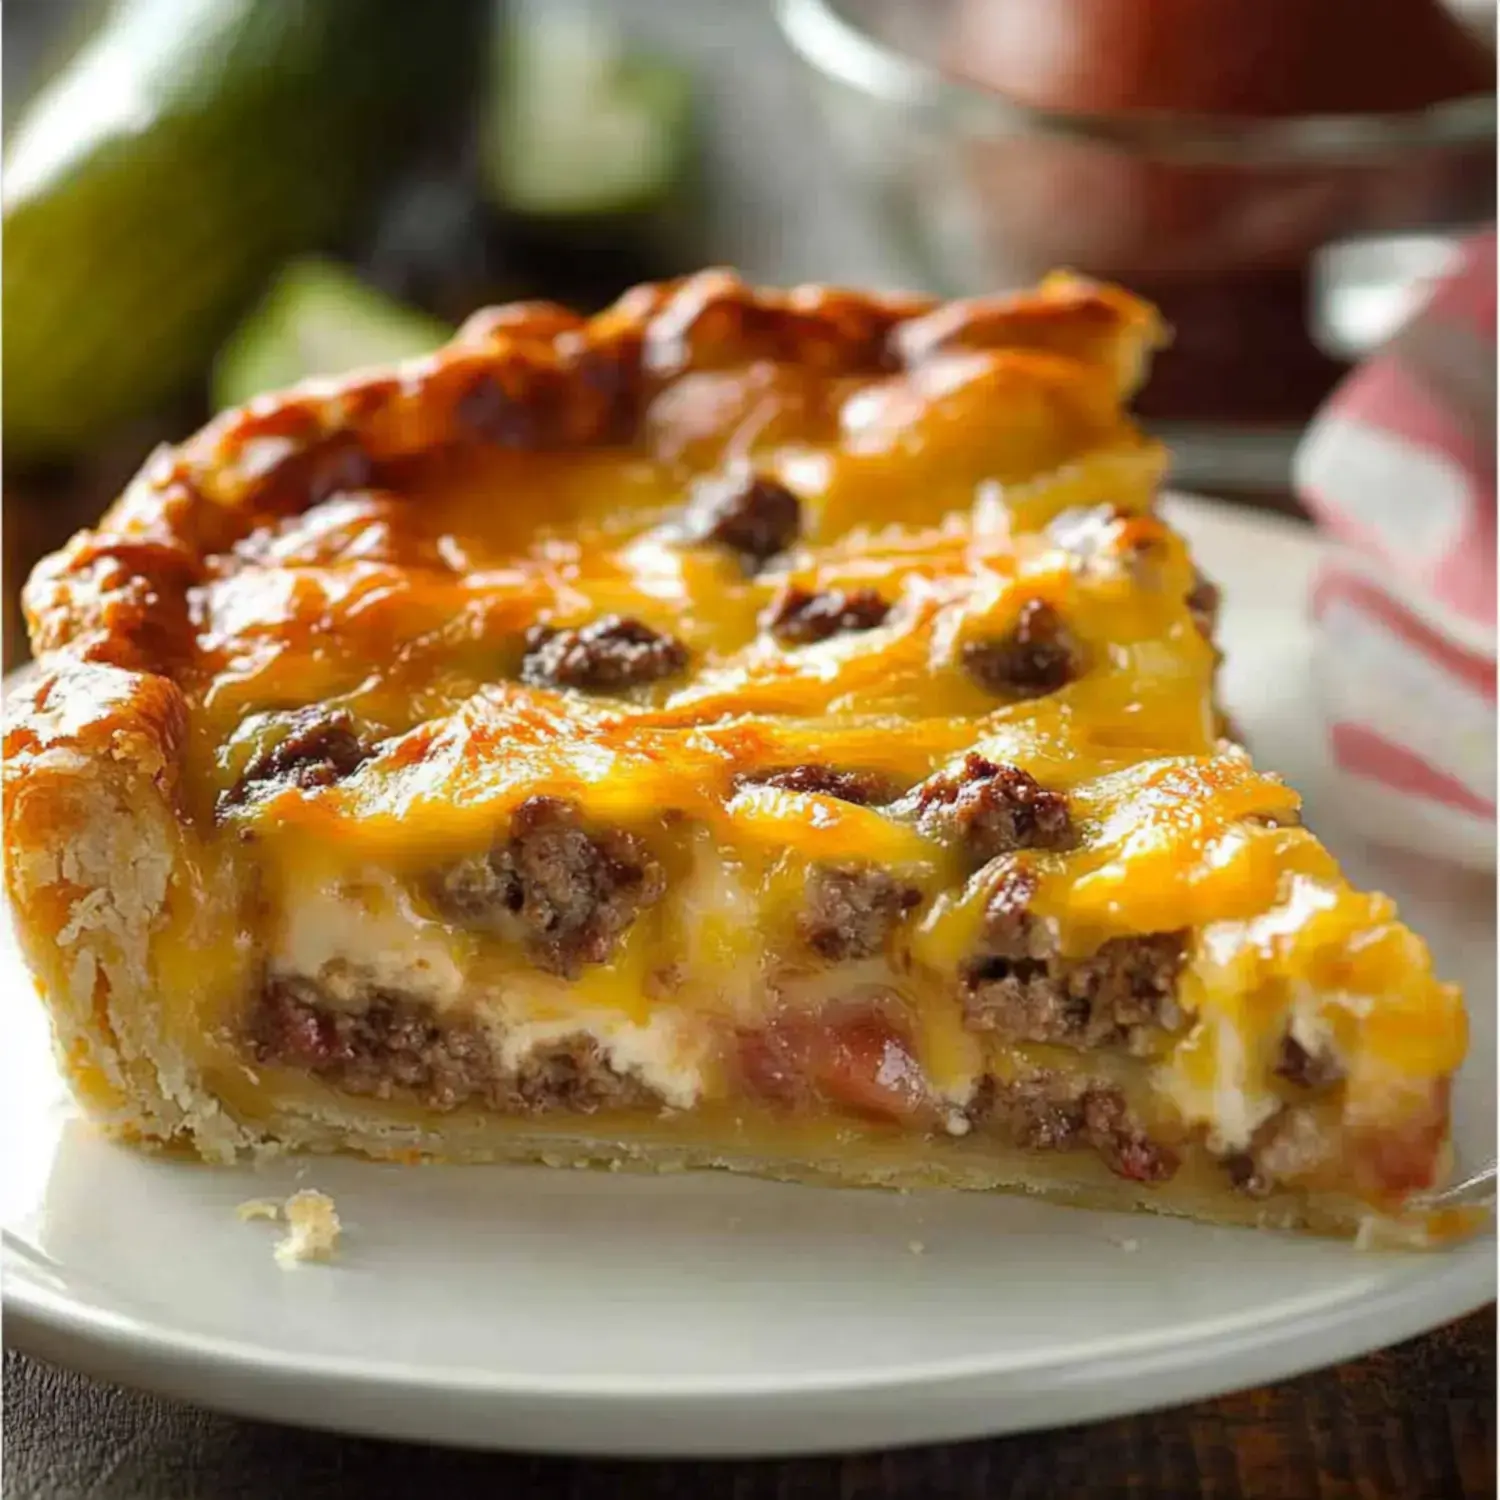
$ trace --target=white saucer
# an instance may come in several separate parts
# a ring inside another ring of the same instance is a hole
[[[702,1174],[657,1178],[516,1168],[403,1168],[321,1159],[232,1172],[155,1159],[95,1138],[62,1097],[31,988],[6,938],[0,1098],[7,1154],[0,1188],[6,1341],[85,1372],[253,1416],[392,1437],[492,1447],[624,1455],[770,1455],[953,1439],[1097,1419],[1279,1379],[1414,1335],[1495,1297],[1494,1237],[1430,1255],[1360,1253],[1342,1244],[1079,1211],[1003,1197],[810,1190]],[[1495,883],[1411,858],[1375,854],[1329,824],[1330,787],[1311,704],[1303,599],[1315,546],[1295,527],[1183,501],[1176,507],[1207,571],[1225,586],[1226,701],[1260,757],[1308,794],[1309,816],[1358,878],[1389,890],[1471,998],[1474,1048],[1456,1095],[1461,1166],[1489,1160],[1495,1143]],[[313,1185],[334,1195],[347,1229],[337,1262],[282,1270],[271,1257],[277,1226],[238,1221],[236,1204]]]

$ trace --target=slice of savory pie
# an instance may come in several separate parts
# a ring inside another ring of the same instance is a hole
[[[271,1147],[359,1150],[379,1157],[711,1164],[801,1179],[1023,1188],[1090,1202],[1338,1231],[1393,1221],[1446,1171],[1449,1081],[1466,1048],[1462,1004],[1384,898],[1355,891],[1297,817],[1298,798],[1228,739],[1214,703],[1214,591],[1152,507],[1164,459],[1121,412],[1162,332],[1151,310],[1120,292],[1057,277],[1026,297],[948,305],[811,288],[772,294],[714,272],[637,291],[589,321],[542,303],[483,313],[435,357],[254,402],[156,457],[102,522],[38,568],[25,601],[41,673],[11,707],[5,799],[9,892],[73,1088],[109,1129],[223,1158]]]

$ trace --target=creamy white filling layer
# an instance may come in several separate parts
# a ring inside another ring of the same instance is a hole
[[[572,993],[566,983],[538,973],[484,981],[475,976],[474,943],[424,915],[401,884],[381,871],[330,884],[310,879],[285,892],[270,942],[271,972],[315,980],[333,1005],[363,1006],[372,987],[426,1001],[438,1014],[462,1006],[468,1016],[487,1028],[504,1066],[517,1066],[539,1048],[567,1036],[588,1035],[617,1073],[635,1076],[674,1107],[689,1108],[702,1096],[709,1041],[702,1021],[685,1011],[661,1005],[645,1024]]]

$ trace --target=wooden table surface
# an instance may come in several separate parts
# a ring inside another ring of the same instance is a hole
[[[1460,1500],[1495,1494],[1495,1317],[1492,1309],[1368,1359],[1277,1385],[1188,1407],[1084,1427],[978,1442],[838,1458],[745,1463],[617,1463],[461,1453],[296,1431],[215,1415],[99,1384],[7,1352],[4,1368],[4,1496],[9,1500],[382,1500],[386,1497],[494,1497],[505,1500],[890,1500],[1095,1500],[1262,1497],[1272,1500]]]

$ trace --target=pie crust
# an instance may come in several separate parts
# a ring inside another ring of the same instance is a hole
[[[798,1180],[1023,1188],[1070,1200],[1347,1233],[1377,1222],[1422,1241],[1452,1228],[1412,1204],[1447,1172],[1448,1085],[1467,1044],[1461,1000],[1383,897],[1355,892],[1297,816],[1297,796],[1232,742],[1214,701],[1213,591],[1154,507],[1165,459],[1123,410],[1164,332],[1151,309],[1122,292],[1057,275],[1026,295],[948,304],[819,288],[761,292],[720,271],[635,290],[590,320],[540,302],[481,312],[435,356],[259,399],[153,458],[101,522],[37,567],[24,599],[39,675],[7,705],[5,804],[8,895],[74,1093],[109,1131],[222,1159],[288,1147],[416,1158],[729,1167]]]

